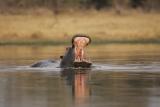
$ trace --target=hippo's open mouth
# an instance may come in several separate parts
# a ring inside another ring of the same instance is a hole
[[[65,55],[60,57],[61,59],[60,66],[63,67],[76,67],[76,68],[78,67],[87,68],[91,67],[92,63],[88,60],[86,58],[85,52],[84,50],[87,45],[91,43],[91,38],[88,36],[82,34],[78,34],[72,37],[72,47],[70,47],[66,48],[66,50]]]
[[[90,42],[90,38],[89,38],[86,36],[78,36],[74,38],[72,44],[73,42],[75,54],[75,61],[78,62],[87,61],[84,49]]]

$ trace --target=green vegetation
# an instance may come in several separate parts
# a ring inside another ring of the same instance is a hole
[[[160,9],[159,4],[160,6],[160,1],[158,0],[0,0],[0,7],[1,13],[6,13],[7,11],[11,13],[15,13],[21,9],[29,9],[42,8],[46,8],[51,10],[55,13],[58,13],[65,10],[70,9],[82,9],[82,8],[87,10],[88,9],[95,8],[93,9],[99,10],[104,9],[108,9],[115,8],[118,13],[122,11],[125,8],[141,9],[148,12],[150,11],[157,10],[159,11]]]
[[[46,40],[7,40],[3,41],[0,41],[0,45],[4,45],[2,46],[7,45],[19,45],[17,46],[22,45],[44,45],[42,46],[49,45],[60,45],[69,44],[69,42],[65,41],[60,41]]]
[[[19,46],[26,45],[40,45],[44,46],[53,45],[67,45],[72,44],[68,41],[62,41],[46,40],[24,40],[26,41],[20,40],[11,40],[7,41],[0,41],[0,46],[3,45],[3,46],[6,45],[15,45]],[[92,45],[96,45],[109,44],[160,44],[160,40],[102,40],[104,41],[100,40],[102,41],[97,40],[93,40],[92,43]]]

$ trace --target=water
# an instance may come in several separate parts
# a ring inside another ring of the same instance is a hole
[[[59,56],[63,54],[66,46],[27,46],[1,46],[0,49],[0,107],[136,107],[159,107],[160,105],[160,45],[139,45],[141,44],[133,45],[120,45],[112,44],[110,45],[104,45],[92,46],[88,47],[87,52],[88,55],[93,62],[93,67],[90,69],[63,69],[59,68]],[[45,59],[53,59],[57,61],[52,67],[42,68],[31,68],[30,65],[40,60],[44,60]]]

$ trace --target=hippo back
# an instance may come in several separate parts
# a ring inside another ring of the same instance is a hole
[[[57,62],[54,60],[44,60],[37,62],[30,66],[33,67],[44,67],[55,66],[53,65]]]

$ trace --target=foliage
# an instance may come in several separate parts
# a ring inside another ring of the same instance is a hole
[[[151,11],[152,10],[160,10],[160,1],[158,0],[0,0],[0,10],[6,10],[10,8],[26,8],[43,7],[55,10],[57,11],[61,9],[72,8],[72,9],[77,8],[86,8],[84,9],[94,8],[98,10],[112,8],[116,8],[118,4],[119,9],[120,8],[122,8],[127,7],[135,9],[140,8],[143,10]]]

